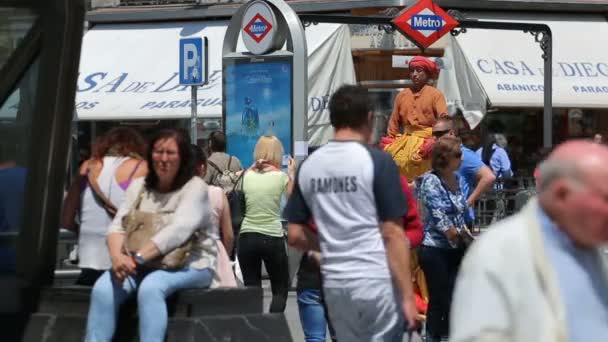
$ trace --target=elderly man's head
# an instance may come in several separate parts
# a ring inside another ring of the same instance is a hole
[[[582,247],[596,247],[608,242],[608,181],[608,148],[588,141],[571,141],[558,146],[539,167],[539,177],[538,188],[540,205],[545,209],[560,228],[578,245]]]

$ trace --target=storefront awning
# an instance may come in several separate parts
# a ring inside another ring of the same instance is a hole
[[[205,22],[180,22],[133,24],[107,24],[95,26],[85,34],[83,42],[76,104],[78,120],[112,120],[173,119],[190,117],[190,88],[178,85],[178,53],[179,39],[194,36],[208,38],[209,56],[209,84],[198,89],[198,117],[220,117],[222,112],[222,45],[228,21],[209,21]],[[347,26],[336,24],[319,24],[306,28],[306,37],[308,49],[309,97],[309,124],[314,131],[309,133],[312,142],[326,136],[328,128],[327,98],[339,85],[356,83],[354,68],[350,51],[350,34]],[[317,132],[320,126],[323,132]]]
[[[448,106],[448,113],[453,114],[460,110],[471,128],[475,128],[481,121],[485,115],[488,100],[483,88],[474,72],[468,62],[462,50],[453,36],[447,36],[448,43],[444,51],[444,59],[451,61],[451,65],[440,72],[439,78],[437,82],[437,88],[442,91],[446,99]]]
[[[608,24],[602,15],[566,15],[544,14],[474,13],[481,20],[498,20],[549,24],[552,31],[553,41],[553,106],[560,108],[608,108],[608,46],[601,43],[608,34]],[[456,40],[466,59],[466,63],[473,71],[487,96],[490,105],[496,107],[543,107],[543,67],[542,50],[531,35],[522,31],[513,31],[469,29],[467,33],[459,35]]]

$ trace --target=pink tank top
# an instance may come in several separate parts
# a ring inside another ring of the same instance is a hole
[[[136,165],[135,167],[129,176],[127,180],[123,181],[118,183],[121,189],[125,190],[126,191],[132,181],[132,179],[134,175],[142,162],[141,159]]]
[[[225,195],[223,189],[220,187],[209,185],[208,187],[209,201],[211,206],[212,212],[212,228],[209,235],[214,239],[219,240],[220,234],[219,235],[220,227],[220,221],[222,213],[224,209],[224,199]]]

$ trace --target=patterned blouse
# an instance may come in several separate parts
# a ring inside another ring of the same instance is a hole
[[[467,208],[466,199],[461,190],[461,184],[455,192],[448,189],[436,174],[429,172],[423,176],[419,192],[423,210],[424,233],[423,244],[425,246],[443,248],[457,248],[458,246],[450,243],[445,234],[448,229],[453,226],[460,230],[465,225],[464,214]],[[462,182],[461,178],[457,175],[458,185]]]

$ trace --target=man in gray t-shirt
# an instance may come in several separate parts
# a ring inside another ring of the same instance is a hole
[[[403,232],[402,217],[406,215],[407,207],[405,197],[401,189],[398,167],[387,153],[364,145],[372,133],[372,117],[367,89],[354,86],[343,86],[330,99],[330,120],[335,129],[335,139],[317,150],[303,162],[297,174],[293,192],[284,211],[289,223],[289,244],[313,256],[320,250],[324,293],[331,321],[338,341],[385,342],[401,341],[405,327],[404,317],[412,327],[416,317],[409,262],[408,244]],[[318,240],[311,235],[307,225],[312,219],[318,228]]]
[[[213,184],[214,181],[223,171],[228,170],[232,172],[237,172],[243,169],[241,162],[237,157],[225,153],[226,147],[226,138],[223,132],[220,131],[212,132],[209,138],[209,145],[210,155],[208,159],[208,165],[207,172],[203,180],[209,184]]]

